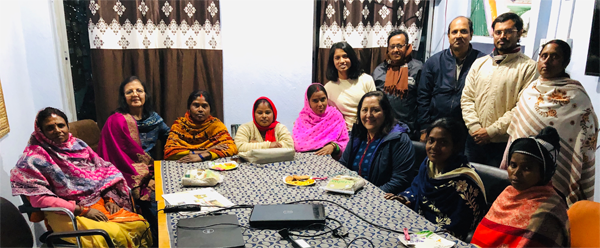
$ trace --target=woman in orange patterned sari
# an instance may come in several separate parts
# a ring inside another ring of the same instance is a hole
[[[556,168],[556,162],[560,147],[559,143],[561,138],[553,127],[545,127],[536,137],[522,138],[516,139],[508,149],[508,165],[507,170],[511,184],[496,199],[490,209],[477,228],[470,243],[483,247],[508,247],[512,248],[529,247],[569,247],[570,243],[569,226],[566,203],[553,186],[553,178]]]
[[[207,91],[196,90],[190,94],[187,102],[188,110],[184,117],[177,118],[172,127],[164,149],[165,153],[164,155],[165,159],[174,160],[185,163],[207,161],[222,157],[232,156],[238,153],[237,147],[229,134],[225,125],[219,119],[211,116],[211,108],[214,104],[211,96]]]

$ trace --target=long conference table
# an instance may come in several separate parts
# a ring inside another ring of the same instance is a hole
[[[225,180],[213,188],[236,205],[278,204],[309,199],[320,199],[333,201],[351,210],[372,222],[394,230],[402,230],[406,227],[411,232],[426,230],[437,231],[441,229],[399,202],[383,199],[384,192],[369,182],[354,195],[328,193],[318,187],[326,186],[327,180],[317,182],[311,186],[291,186],[284,184],[283,177],[290,175],[310,175],[314,177],[331,177],[349,170],[329,156],[318,156],[311,153],[296,153],[294,161],[265,164],[240,163],[237,169],[220,173],[225,176]],[[404,247],[398,240],[398,234],[380,229],[369,224],[341,208],[327,202],[318,202],[324,204],[327,216],[339,220],[348,231],[348,236],[343,240],[328,234],[312,238],[302,238],[313,247],[345,247],[347,243],[358,237],[364,237],[372,241],[375,247]],[[202,168],[207,169],[211,162],[193,163],[179,163],[175,161],[155,161],[156,197],[159,209],[163,209],[166,203],[161,195],[197,189],[197,187],[182,187],[181,179],[187,170]],[[161,210],[158,215],[159,223],[159,247],[177,247],[177,223],[179,219],[191,217],[189,213],[165,213]],[[290,243],[282,238],[273,230],[248,229],[244,231],[244,239],[247,247],[291,247]],[[223,212],[237,215],[240,225],[249,226],[248,221],[252,209],[234,209]],[[457,239],[449,234],[440,231],[439,235],[456,243],[455,247],[475,247]],[[362,238],[354,242],[351,247],[370,247],[369,243]],[[305,235],[315,234],[323,231],[298,231]],[[224,162],[228,159],[224,158],[214,162]],[[338,224],[333,222],[332,227]]]

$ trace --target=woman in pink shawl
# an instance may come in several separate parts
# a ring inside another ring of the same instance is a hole
[[[61,111],[52,107],[48,107],[39,112],[36,118],[35,128],[23,153],[17,164],[11,171],[11,185],[13,195],[27,196],[32,206],[37,208],[60,207],[70,210],[76,217],[78,227],[82,230],[103,229],[110,235],[116,247],[129,247],[148,246],[152,244],[152,240],[147,232],[148,224],[144,219],[133,211],[129,195],[129,190],[121,172],[109,162],[102,159],[84,142],[70,134],[66,115]],[[45,219],[50,229],[56,232],[73,231],[70,219],[64,215],[47,212],[42,215],[37,212],[31,215],[31,220],[35,222]],[[81,237],[82,246],[87,247],[106,247],[106,243],[102,237],[98,236]],[[68,242],[74,243],[74,239],[69,237]]]
[[[306,91],[304,106],[294,124],[293,131],[293,136],[295,148],[297,152],[316,151],[315,155],[327,155],[331,154],[333,158],[339,158],[346,146],[349,139],[348,133],[343,115],[334,107],[329,107],[327,93],[324,87],[320,84],[314,82]]]
[[[136,204],[141,211],[144,218],[150,222],[151,229],[153,234],[158,234],[157,223],[157,204],[155,200],[154,163],[153,158],[144,150],[144,143],[148,138],[146,135],[140,136],[140,131],[137,119],[143,120],[144,116],[150,116],[146,119],[152,119],[155,115],[162,123],[162,118],[158,117],[154,112],[148,112],[151,106],[150,99],[145,86],[137,77],[130,77],[121,83],[119,90],[119,103],[120,107],[109,117],[103,127],[97,150],[99,156],[115,165],[121,172],[131,190]]]

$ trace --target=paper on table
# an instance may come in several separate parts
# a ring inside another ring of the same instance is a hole
[[[438,235],[432,232],[427,230],[428,231],[423,231],[415,233],[410,235],[410,241],[406,241],[404,235],[399,235],[398,238],[403,245],[407,247],[413,247],[420,248],[418,247],[439,248],[447,248],[454,247],[455,243],[446,239],[445,239]]]
[[[202,211],[200,213],[216,210],[223,207],[229,207],[234,205],[233,203],[222,195],[212,188],[203,188],[195,190],[180,192],[169,194],[163,194],[163,198],[166,200],[169,205],[173,205],[196,204],[204,206],[210,205],[215,207],[202,207]]]

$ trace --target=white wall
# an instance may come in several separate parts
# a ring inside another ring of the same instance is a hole
[[[448,26],[453,19],[459,16],[465,16],[469,17],[471,12],[470,5],[471,0],[435,0],[434,10],[431,43],[431,56],[449,47],[449,43],[447,35],[447,30]]]
[[[241,124],[252,121],[252,105],[259,96],[267,96],[273,101],[278,111],[278,121],[284,124],[291,131],[295,120],[303,106],[304,100],[303,95],[307,87],[311,84],[312,70],[314,1],[301,0],[288,0],[284,1],[266,0],[252,1],[236,0],[220,1],[221,13],[223,49],[224,101],[225,123],[228,127],[232,124]]]
[[[33,130],[35,116],[38,110],[48,106],[64,109],[62,98],[62,86],[59,74],[59,59],[56,52],[55,31],[53,24],[53,15],[51,2],[47,0],[30,0],[28,1],[0,1],[0,8],[0,37],[0,78],[11,131],[8,135],[0,139],[0,196],[5,197],[17,206],[21,204],[20,198],[12,196],[9,178],[11,168],[13,168],[22,153]],[[41,225],[35,224],[36,234],[40,236]]]
[[[571,76],[571,78],[578,80],[585,87],[587,92],[590,97],[597,116],[599,114],[600,106],[600,77],[594,76],[585,76],[585,70],[593,16],[594,6],[594,1],[590,0],[577,0],[575,4],[573,13],[566,11],[561,11],[561,15],[572,15],[571,20],[572,24],[570,28],[559,28],[557,34],[557,38],[567,37],[573,40],[572,51],[572,59],[567,71]],[[594,200],[600,203],[600,168],[596,167],[596,172],[595,195]],[[596,165],[600,160],[600,151],[596,151]],[[572,0],[566,1],[563,0],[563,4],[568,4]],[[597,46],[598,44],[593,44]]]

